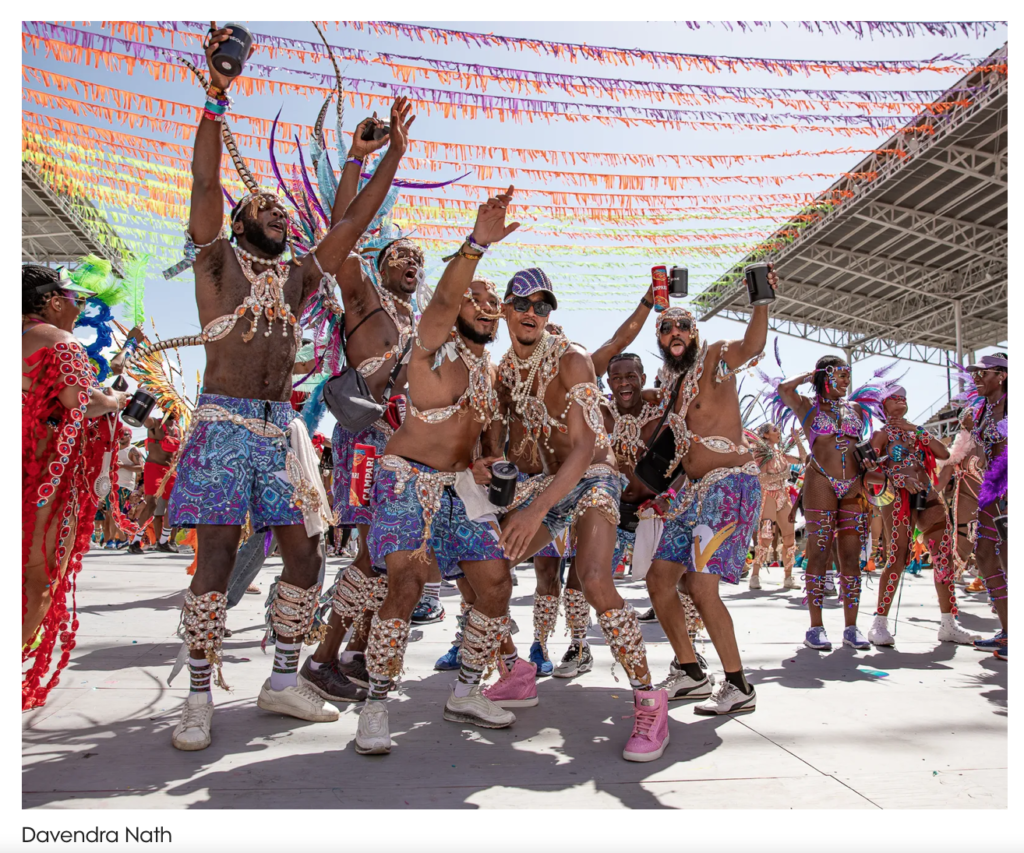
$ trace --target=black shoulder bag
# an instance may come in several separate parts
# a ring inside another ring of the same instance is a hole
[[[343,429],[356,435],[385,415],[386,406],[374,399],[363,376],[354,365],[346,364],[344,369],[325,383],[322,393],[324,403]],[[381,398],[388,401],[403,361],[411,345],[411,340],[397,358]],[[366,315],[346,337],[343,324],[341,328],[342,348],[347,349],[347,341],[369,317],[384,309],[379,307]]]
[[[671,429],[663,430],[667,417],[674,409],[684,376],[680,376],[677,380],[669,403],[656,429],[650,446],[638,461],[634,471],[635,476],[646,486],[657,494],[663,493],[669,486],[672,480],[669,468],[675,456],[675,436]]]

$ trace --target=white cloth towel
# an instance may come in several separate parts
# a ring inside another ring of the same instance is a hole
[[[634,546],[631,577],[635,580],[643,579],[649,570],[655,553],[663,533],[664,523],[660,518],[648,518],[640,520],[636,532],[636,537]]]
[[[304,525],[307,535],[311,538],[321,536],[332,522],[331,512],[319,468],[319,462],[304,422],[302,418],[296,417],[288,427],[290,452],[297,463],[301,479],[312,488],[317,500],[304,500],[302,509]],[[289,469],[288,474],[293,486],[300,486],[294,480],[296,475]]]

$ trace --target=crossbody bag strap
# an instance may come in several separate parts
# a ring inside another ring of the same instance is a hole
[[[390,398],[394,385],[403,363],[404,358],[408,353],[411,347],[412,341],[410,340],[406,345],[401,354],[396,360],[396,363],[390,375],[383,394],[383,401],[385,405]]]
[[[384,311],[383,306],[379,306],[365,315],[356,325],[351,332],[346,333],[344,325],[343,323],[341,329],[342,344],[343,350],[346,346],[348,341],[363,324],[371,317],[380,312]]]
[[[683,376],[678,377],[671,397],[669,403],[652,436],[651,441],[652,447],[661,432],[670,413],[674,411],[674,407],[681,387]]]

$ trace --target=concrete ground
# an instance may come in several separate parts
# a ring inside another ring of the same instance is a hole
[[[620,669],[613,680],[611,660],[597,627],[591,628],[596,668],[576,681],[541,679],[538,707],[517,710],[513,727],[495,732],[443,721],[442,708],[455,674],[432,672],[454,633],[458,591],[443,589],[447,620],[412,631],[402,695],[388,703],[394,747],[390,757],[363,757],[353,751],[358,706],[342,704],[339,722],[315,724],[261,712],[254,702],[273,660],[261,653],[263,596],[247,596],[228,618],[234,637],[225,642],[225,676],[233,692],[215,689],[214,744],[193,754],[174,750],[169,740],[188,686],[187,670],[168,688],[165,682],[180,643],[174,638],[190,556],[154,554],[139,557],[93,550],[85,557],[78,595],[81,626],[71,661],[45,707],[23,715],[23,806],[57,808],[685,808],[1007,808],[1007,664],[971,649],[936,642],[938,614],[930,573],[905,579],[895,649],[817,653],[801,646],[807,620],[799,592],[781,590],[781,568],[765,575],[762,591],[722,586],[736,626],[747,674],[759,693],[756,713],[735,718],[697,718],[690,702],[671,705],[670,744],[662,760],[647,764],[625,763],[620,752],[630,732],[631,691]],[[526,654],[531,639],[533,571],[523,565],[511,605],[521,654]],[[999,627],[986,602],[962,594],[962,625],[987,636]],[[658,623],[643,626],[654,676],[663,678],[672,654]],[[842,616],[835,599],[828,599],[825,624],[834,643],[841,638]],[[644,586],[627,580],[618,589],[639,610],[649,605]],[[567,645],[561,621],[550,648],[557,661]],[[281,565],[273,558],[259,577],[265,592]],[[709,642],[702,650],[715,671],[721,668]],[[866,632],[873,607],[867,606],[860,625]],[[872,583],[864,602],[874,602],[877,587]],[[340,561],[331,560],[329,582]]]

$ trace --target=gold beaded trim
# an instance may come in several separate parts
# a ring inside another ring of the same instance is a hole
[[[484,681],[495,669],[501,642],[510,627],[510,618],[507,614],[497,617],[488,617],[471,608],[467,613],[462,645],[462,661],[467,667],[483,672],[481,677]]]
[[[213,591],[197,596],[187,588],[177,635],[192,649],[205,650],[205,656],[213,670],[215,683],[224,690],[230,689],[223,677],[222,670],[222,642],[226,625],[227,598],[223,592]]]
[[[374,581],[370,578],[366,577],[357,567],[349,565],[335,584],[333,593],[332,606],[334,612],[344,619],[355,620],[366,607],[371,592],[370,586]]]
[[[276,594],[271,610],[271,626],[277,637],[305,637],[312,624],[321,588],[319,583],[306,590],[279,580],[276,584]]]
[[[409,640],[410,624],[403,620],[395,618],[382,620],[375,614],[370,624],[366,658],[367,671],[373,677],[379,680],[390,679],[394,680],[399,678],[403,671],[404,654]]]
[[[559,600],[557,596],[543,595],[536,595],[534,600],[533,611],[534,638],[540,645],[546,659],[547,657],[547,640],[555,631],[559,607]]]
[[[650,684],[651,676],[649,671],[642,679],[636,675],[637,668],[646,663],[646,650],[639,622],[634,609],[627,601],[621,609],[609,610],[599,615],[598,621],[613,656],[623,667],[630,679],[639,681],[644,684]],[[612,669],[613,678],[618,681],[615,675],[613,662]]]
[[[563,591],[563,604],[566,620],[566,635],[573,636],[573,629],[584,635],[587,629],[591,624],[590,607],[582,591],[566,587]]]
[[[396,473],[395,494],[400,496],[409,482],[415,480],[416,495],[423,511],[423,537],[421,546],[413,552],[413,556],[426,562],[429,558],[429,544],[434,516],[441,508],[442,496],[446,486],[453,486],[457,475],[451,472],[425,471],[416,470],[405,458],[389,454],[381,458],[381,466]]]

